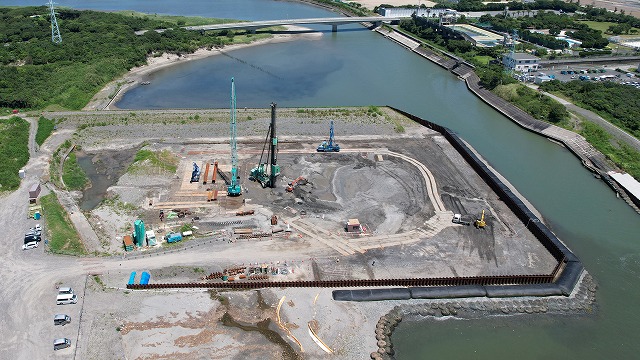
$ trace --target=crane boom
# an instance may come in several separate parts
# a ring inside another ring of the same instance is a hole
[[[231,157],[231,178],[227,190],[227,194],[230,196],[237,196],[241,195],[241,188],[239,184],[238,177],[237,139],[236,116],[236,101],[234,79],[232,76],[231,81],[231,102],[230,106],[231,110],[230,121],[230,135]]]

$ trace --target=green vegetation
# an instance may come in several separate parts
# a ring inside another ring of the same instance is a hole
[[[121,200],[120,199],[119,195],[113,195],[115,196],[106,197],[102,200],[101,204],[110,208],[114,212],[119,215],[133,215],[136,210],[138,210],[138,207],[130,203],[127,203]],[[124,232],[128,232],[133,230],[133,224],[127,223],[124,228]]]
[[[193,52],[199,48],[222,47],[229,44],[246,42],[269,36],[263,32],[259,34],[236,33],[232,31],[206,32],[188,31],[178,27],[196,20],[192,18],[144,16],[92,11],[81,11],[65,8],[58,8],[58,24],[65,30],[63,43],[57,46],[51,42],[51,32],[47,7],[37,7],[22,7],[0,8],[0,41],[4,46],[0,46],[0,108],[36,109],[47,108],[79,110],[86,105],[93,95],[109,82],[136,66],[145,65],[147,56],[157,56],[165,52],[180,54]],[[162,33],[148,31],[142,35],[136,35],[135,31],[160,29],[169,29]],[[196,23],[206,22],[203,18]]]
[[[542,94],[522,84],[511,84],[507,85],[500,85],[494,89],[494,93],[506,100],[510,102],[537,119],[557,123],[569,118],[569,114],[566,110],[564,106],[549,97]]]
[[[35,139],[36,143],[40,146],[45,142],[52,132],[55,125],[53,121],[48,119],[41,116],[38,120],[38,127]]]
[[[8,119],[0,119],[0,160],[0,192],[16,190],[20,185],[19,170],[26,165],[29,159],[28,141],[29,137],[29,123],[18,117],[12,117]]]
[[[93,278],[97,285],[98,284],[103,290],[105,289],[105,285],[103,281],[102,280],[99,275],[94,275]]]
[[[596,82],[574,81],[562,83],[556,80],[541,84],[540,88],[544,91],[555,93],[568,98],[577,105],[595,112],[612,123],[630,133],[635,137],[640,139],[640,90],[632,87],[610,82]]]
[[[205,271],[204,269],[199,267],[195,267],[194,269],[193,267],[193,272],[196,273],[204,273]]]
[[[44,217],[49,235],[49,250],[54,253],[74,255],[85,255],[86,251],[77,232],[71,222],[65,210],[59,203],[54,192],[40,198],[43,207]]]
[[[158,170],[174,173],[177,169],[178,160],[176,156],[172,154],[169,150],[155,151],[141,149],[136,154],[133,164],[132,163],[127,171],[134,173],[139,173],[145,170],[160,169]]]
[[[86,175],[84,171],[77,162],[77,158],[76,154],[73,150],[69,155],[64,163],[63,168],[63,173],[62,175],[63,181],[67,189],[72,190],[84,190],[88,186],[90,182]]]
[[[181,234],[182,233],[186,231],[194,231],[194,228],[192,224],[188,223],[187,224],[183,224],[180,229]]]
[[[587,141],[591,144],[599,151],[618,166],[640,182],[640,153],[624,143],[616,141],[603,128],[596,124],[585,121],[582,123],[583,129],[580,133],[587,139]]]
[[[375,14],[360,4],[356,2],[346,2],[331,0],[312,0],[312,2],[315,2],[328,5],[333,8],[336,8],[351,14],[355,16],[371,16]]]
[[[61,188],[63,187],[61,180],[60,168],[62,160],[62,156],[64,156],[69,148],[73,145],[69,140],[67,140],[53,153],[51,161],[49,167],[49,173],[50,181],[58,187]]]

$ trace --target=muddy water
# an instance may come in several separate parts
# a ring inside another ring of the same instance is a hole
[[[270,329],[271,319],[267,318],[259,322],[255,325],[238,322],[226,311],[221,320],[224,325],[230,327],[236,327],[244,331],[256,331],[263,335],[266,339],[282,348],[282,359],[287,360],[296,360],[301,358],[286,340],[285,341],[278,332]]]
[[[77,155],[77,161],[79,165],[85,172],[91,183],[89,187],[83,192],[83,196],[80,201],[79,206],[82,211],[90,211],[97,207],[106,196],[108,188],[116,183],[120,176],[124,174],[129,165],[133,162],[137,148],[114,151],[102,151],[98,153],[89,153],[79,152]]]

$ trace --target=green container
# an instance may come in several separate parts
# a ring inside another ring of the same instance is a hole
[[[134,239],[137,246],[140,247],[144,246],[145,232],[145,228],[144,223],[143,221],[138,219],[134,223]]]

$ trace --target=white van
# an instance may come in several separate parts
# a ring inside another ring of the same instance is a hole
[[[57,305],[74,304],[78,303],[77,302],[77,296],[74,294],[60,294],[59,296],[58,294],[56,301]]]
[[[58,293],[61,294],[70,294],[70,295],[74,294],[73,289],[69,287],[60,287]]]

